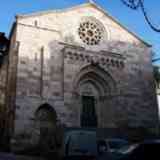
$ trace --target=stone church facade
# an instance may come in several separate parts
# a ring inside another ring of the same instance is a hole
[[[129,31],[97,5],[93,3],[87,3],[67,9],[43,12],[26,15],[18,15],[13,26],[10,37],[11,41],[9,56],[9,62],[7,88],[7,106],[12,113],[10,117],[12,127],[15,135],[25,134],[32,135],[36,127],[36,119],[47,117],[52,111],[56,113],[56,119],[62,124],[67,127],[108,128],[120,128],[125,126],[151,128],[156,129],[158,120],[158,110],[154,85],[153,74],[151,59],[151,46]],[[51,106],[52,109],[45,107],[46,104]]]

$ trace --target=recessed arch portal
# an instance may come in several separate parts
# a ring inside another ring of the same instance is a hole
[[[117,92],[116,82],[115,81],[110,74],[103,69],[97,65],[90,65],[83,67],[75,76],[75,78],[73,84],[73,90],[79,93],[79,91],[78,90],[81,84],[86,82],[88,81],[98,87],[99,85],[99,89],[102,88],[100,95],[103,96],[109,95]]]
[[[98,127],[99,115],[101,103],[101,97],[104,97],[112,94],[116,92],[116,87],[115,82],[111,76],[101,68],[98,66],[93,65],[89,65],[81,69],[79,73],[77,74],[75,79],[74,82],[74,89],[79,97],[81,106],[79,111],[80,113],[80,123],[81,127]]]
[[[36,109],[35,116],[36,120],[42,121],[46,121],[50,122],[55,123],[57,119],[57,115],[55,109],[49,104],[47,103],[43,103],[45,104],[40,105],[37,110]]]
[[[48,131],[53,129],[54,127],[55,129],[57,119],[57,115],[55,110],[54,109],[50,104],[46,103],[42,104],[41,107],[40,105],[36,111],[34,117],[35,115],[35,126],[38,131],[39,129],[40,134],[40,137],[43,137],[44,133],[45,134],[45,136]]]
[[[50,104],[46,103],[45,103],[38,107],[38,108],[35,113],[35,127],[39,133],[38,144],[39,145],[42,147],[44,147],[49,150],[55,148],[56,146],[56,142],[55,138],[57,133],[56,134],[57,126],[56,128],[57,115],[55,110]]]

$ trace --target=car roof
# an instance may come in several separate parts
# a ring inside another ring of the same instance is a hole
[[[67,130],[66,135],[70,135],[81,134],[92,134],[96,135],[96,132],[94,131],[80,130],[76,130],[74,131],[68,131]]]
[[[160,139],[154,139],[150,140],[146,140],[141,143],[143,144],[160,144]]]
[[[108,138],[104,140],[108,141],[112,141],[117,142],[115,141],[120,142],[129,142],[125,139],[115,138]]]

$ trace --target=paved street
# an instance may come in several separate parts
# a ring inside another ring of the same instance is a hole
[[[21,155],[15,155],[11,153],[0,153],[0,160],[46,160],[44,158],[38,157],[27,156]]]
[[[36,157],[26,156],[22,156],[18,155],[20,156],[16,156],[16,160],[46,160],[44,158]]]

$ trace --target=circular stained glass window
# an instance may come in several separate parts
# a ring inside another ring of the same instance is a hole
[[[95,45],[99,44],[99,43],[101,40],[103,35],[103,31],[102,27],[95,22],[93,21],[87,21],[80,23],[80,25],[78,29],[79,36],[82,41],[88,45]]]

